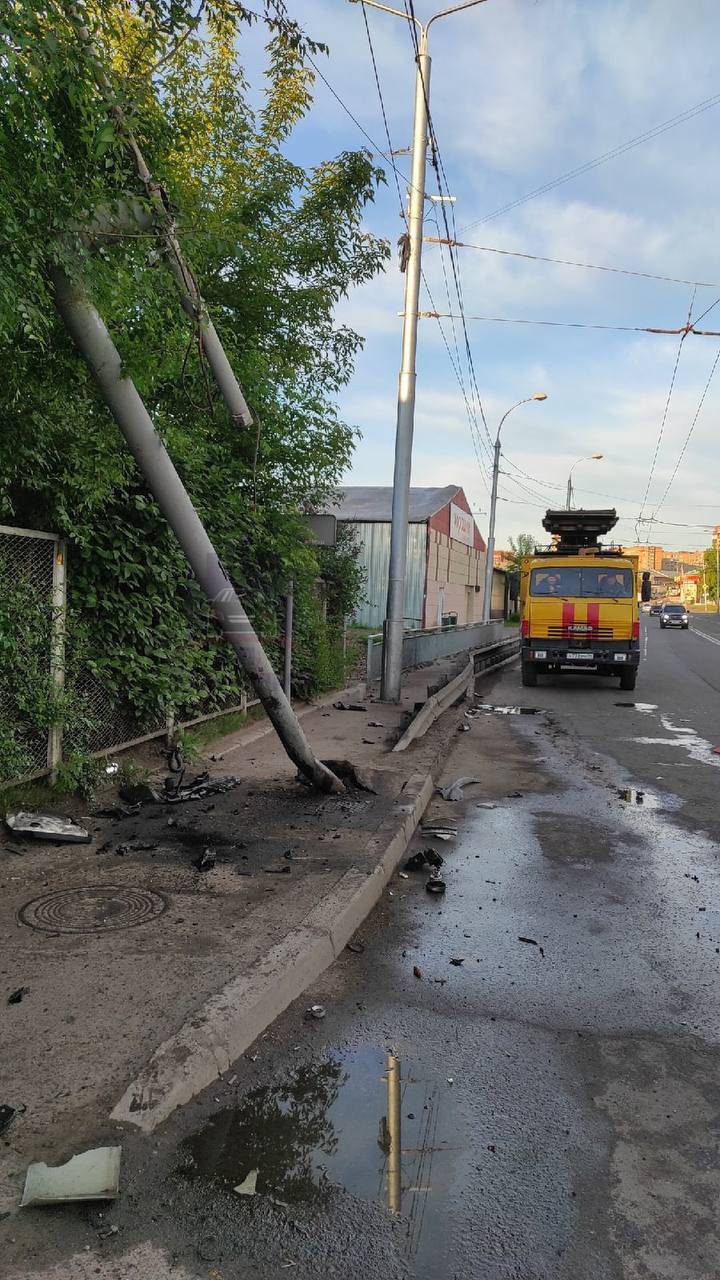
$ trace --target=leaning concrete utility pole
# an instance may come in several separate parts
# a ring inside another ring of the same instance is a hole
[[[99,313],[60,266],[50,265],[49,270],[56,307],[72,339],[86,361],[100,391],[145,478],[148,487],[177,538],[200,585],[223,628],[281,740],[289,757],[312,783],[324,791],[343,791],[343,784],[314,755],[237,594],[217,554],[168,453],[132,380],[123,374],[121,358]]]
[[[77,5],[66,0],[66,11],[87,51],[88,62],[99,90],[106,98],[109,116],[125,143],[152,210],[152,216],[129,201],[123,205],[124,218],[133,211],[144,228],[154,228],[165,261],[174,279],[182,307],[196,326],[199,339],[216,383],[234,422],[239,426],[251,426],[253,419],[229,360],[209,315],[199,287],[182,251],[164,188],[152,175],[121,107],[113,103],[113,90],[91,36]]]
[[[475,6],[485,0],[469,0],[437,13],[425,25],[412,15],[373,0],[361,0],[364,4],[414,23],[418,31],[411,175],[408,200],[406,274],[403,319],[401,364],[398,387],[390,555],[384,640],[381,697],[384,701],[399,702],[401,694],[404,607],[410,486],[415,408],[417,333],[424,210],[431,60],[428,53],[427,35],[432,23],[449,14]]]

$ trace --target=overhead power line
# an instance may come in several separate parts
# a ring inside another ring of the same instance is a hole
[[[642,521],[660,449],[676,379],[684,341],[687,336],[687,328],[681,335],[677,350],[669,387],[661,420],[647,482],[636,527],[636,533],[639,542],[639,525]],[[688,314],[687,326],[691,325],[692,311],[697,290],[693,289]],[[652,521],[647,530],[649,542],[652,527]]]
[[[661,510],[677,475],[705,401],[710,386],[720,359],[720,347],[717,352],[708,377],[700,397],[698,405],[681,448],[674,468],[661,499],[655,508],[652,519],[653,523],[657,523],[657,512]]]
[[[720,331],[699,330],[690,325],[673,328],[665,328],[657,326],[638,326],[605,324],[601,323],[558,321],[529,318],[515,318],[475,315],[466,315],[465,320],[492,323],[512,324],[609,331],[647,333],[659,335],[686,335],[720,337]],[[423,311],[418,313],[421,318],[451,318],[451,313],[442,313],[434,311]]]
[[[462,229],[463,233],[514,209],[520,205],[552,190],[570,180],[581,175],[674,128],[692,119],[720,103],[720,93],[702,101],[635,137],[565,173],[476,220],[468,224]]]
[[[657,281],[706,288],[720,288],[720,283],[695,281],[620,267],[567,260],[534,254],[469,243],[456,239],[450,242],[439,237],[425,236],[425,242],[441,245],[449,243],[454,247],[477,250],[482,252],[544,263],[604,272]]]

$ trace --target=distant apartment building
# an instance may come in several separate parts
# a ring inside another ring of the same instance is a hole
[[[704,555],[702,550],[685,551],[679,550],[677,551],[665,551],[662,563],[663,571],[680,575],[703,565]]]
[[[667,554],[662,547],[647,545],[631,545],[622,547],[626,554],[638,557],[638,566],[640,571],[663,571],[663,559]]]

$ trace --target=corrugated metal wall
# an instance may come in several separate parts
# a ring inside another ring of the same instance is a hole
[[[357,624],[381,629],[385,614],[387,594],[390,545],[390,523],[374,522],[347,522],[349,527],[356,533],[361,549],[359,560],[366,574],[365,601],[356,612],[354,619]],[[404,607],[405,628],[421,627],[424,589],[427,527],[425,523],[414,524],[408,526],[407,561]]]

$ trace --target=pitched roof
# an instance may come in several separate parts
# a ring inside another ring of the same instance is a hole
[[[337,520],[365,522],[390,522],[392,512],[392,487],[360,486],[346,488],[339,491],[337,504],[327,506],[328,513],[336,514]],[[409,488],[409,522],[422,523],[441,510],[460,492],[460,486],[451,485],[438,488]]]

